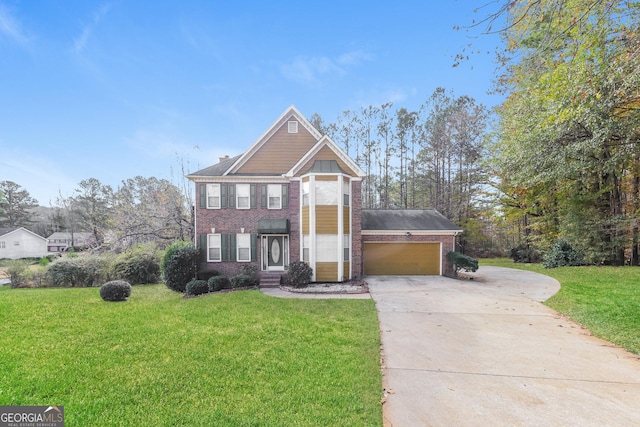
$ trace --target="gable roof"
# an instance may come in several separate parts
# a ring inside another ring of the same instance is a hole
[[[434,209],[362,209],[362,232],[382,232],[425,232],[449,234],[462,232],[461,228],[452,222]]]
[[[72,232],[55,232],[46,238],[49,240],[62,239],[71,240]],[[89,232],[74,232],[73,235],[74,239],[84,239],[88,240],[94,238],[93,233]]]
[[[188,178],[203,177],[210,177],[223,176],[228,170],[241,156],[237,154],[237,156],[230,158],[222,160],[218,163],[193,173],[187,175]]]
[[[322,138],[322,134],[297,110],[295,106],[291,105],[267,130],[264,134],[259,137],[234,163],[224,174],[225,176],[236,172],[251,159],[252,156],[257,153],[262,146],[285,124],[292,119],[294,119],[306,129],[316,141]]]
[[[7,227],[5,228],[0,228],[0,237],[3,236],[7,235],[19,230],[23,230],[41,239],[45,240],[47,239],[23,227]]]
[[[3,236],[21,228],[22,227],[0,227],[0,236]]]
[[[286,176],[295,176],[302,173],[308,173],[313,167],[313,163],[316,160],[327,160],[325,159],[315,159],[313,158],[325,149],[330,149],[344,166],[340,166],[342,170],[349,169],[354,176],[364,178],[366,175],[358,165],[334,142],[328,136],[324,136],[319,140],[317,144],[313,147],[293,166],[291,170],[286,173]]]
[[[231,158],[223,159],[218,163],[187,175],[189,179],[196,181],[214,177],[225,179],[256,176],[265,177],[270,176],[282,179],[290,178],[301,174],[318,171],[314,168],[314,162],[319,161],[323,164],[329,161],[335,162],[342,173],[348,174],[355,178],[362,178],[367,176],[354,161],[334,142],[327,136],[323,136],[292,104],[243,154]],[[299,133],[288,133],[287,123],[291,121],[296,121],[302,129]]]

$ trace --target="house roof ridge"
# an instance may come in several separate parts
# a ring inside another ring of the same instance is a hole
[[[246,163],[270,137],[278,129],[283,125],[286,120],[293,116],[304,126],[317,141],[321,140],[323,136],[300,112],[293,104],[285,110],[257,140],[248,148],[224,174],[227,175],[234,172]]]

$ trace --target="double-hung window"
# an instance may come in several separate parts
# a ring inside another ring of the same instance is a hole
[[[237,252],[237,262],[247,262],[251,261],[251,235],[247,233],[242,234],[236,234]]]
[[[206,184],[207,209],[219,209],[221,206],[221,201],[220,184]]]
[[[208,234],[207,253],[207,262],[222,262],[222,243],[220,234]]]
[[[268,209],[282,209],[282,186],[278,184],[269,184],[268,187]]]
[[[250,209],[250,184],[236,184],[236,209]]]

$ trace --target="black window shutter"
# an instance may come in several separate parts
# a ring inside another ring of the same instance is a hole
[[[256,184],[251,184],[250,187],[250,207],[251,209],[255,209],[256,207]]]
[[[282,198],[281,205],[282,203],[282,208],[285,209],[289,207],[288,192],[288,186],[287,184],[283,184],[282,187]]]
[[[230,251],[230,261],[234,262],[237,260],[236,253],[236,234],[230,234],[229,237],[230,245],[229,243]]]
[[[203,184],[199,184],[199,207],[202,209],[206,208],[206,184],[202,183]]]
[[[268,186],[266,185],[261,185],[261,208],[266,209],[267,207],[267,194]]]
[[[228,189],[228,207],[231,208],[235,208],[235,184],[229,184]]]
[[[252,232],[251,237],[251,261],[257,261],[257,234]]]
[[[207,239],[207,234],[200,234],[199,237],[199,249],[201,261],[207,262],[207,252],[208,248]]]
[[[229,235],[227,234],[221,234],[221,255],[222,261],[228,261],[229,259],[228,252],[228,248],[229,244],[228,239]]]
[[[227,185],[225,184],[220,184],[220,192],[221,208],[226,208],[228,207],[227,200]]]

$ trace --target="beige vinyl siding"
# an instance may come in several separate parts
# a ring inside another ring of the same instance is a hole
[[[319,282],[325,281],[334,282],[339,280],[340,278],[337,277],[338,273],[338,262],[316,262],[316,281]]]
[[[346,261],[344,262],[343,271],[343,277],[346,281],[347,280],[350,278],[350,263]]]
[[[319,206],[315,206],[316,218],[315,217],[316,233],[319,234],[340,234],[338,228],[338,206],[324,205]]]
[[[267,142],[260,147],[251,157],[247,162],[238,169],[236,173],[241,174],[283,174],[290,170],[318,141],[301,125],[298,126],[298,133],[288,133],[288,126],[285,122],[270,138]]]
[[[350,213],[351,215],[350,209],[348,206],[344,206],[343,209],[343,226],[344,230],[343,234],[350,234],[351,230],[350,229]]]
[[[310,211],[309,206],[303,206],[302,209],[301,225],[302,227],[302,234],[308,234],[310,233],[309,229],[310,219]]]

